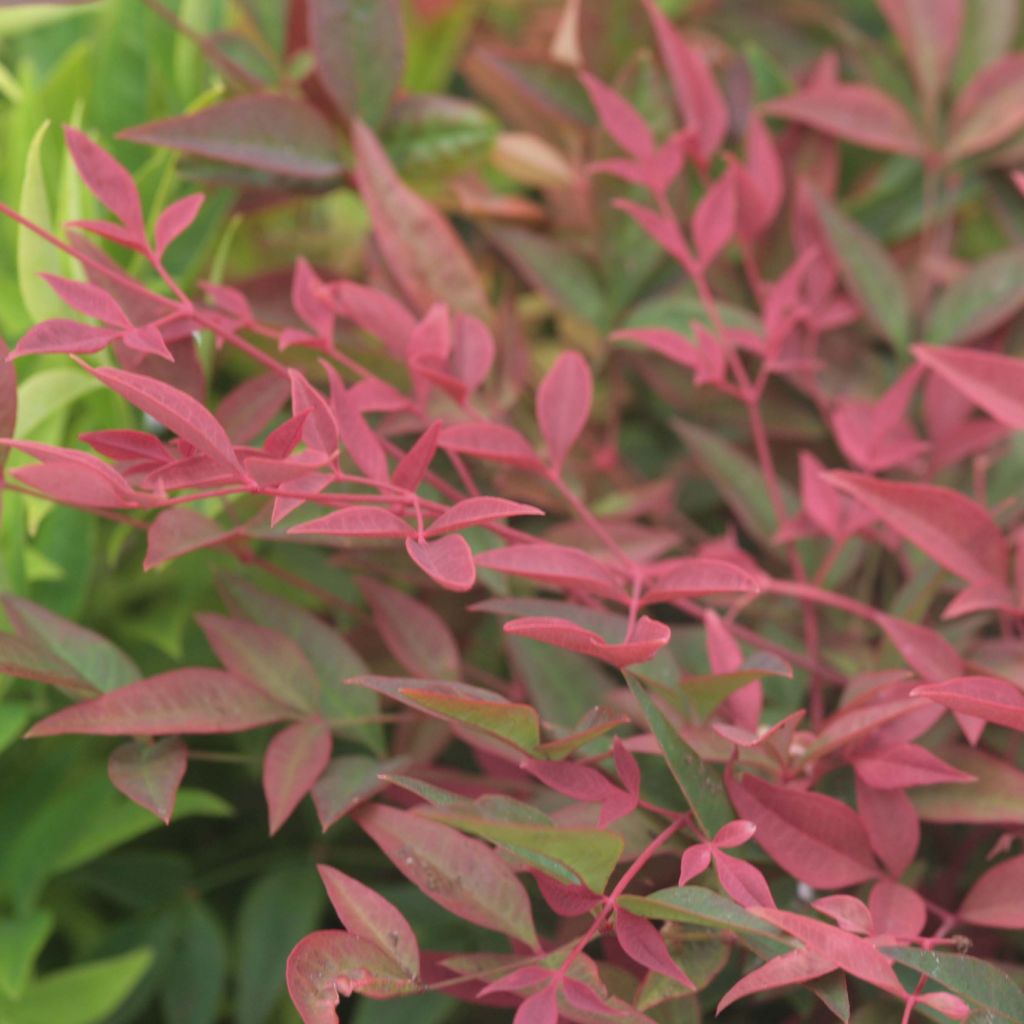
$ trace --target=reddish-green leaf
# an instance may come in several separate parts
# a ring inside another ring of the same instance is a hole
[[[1024,309],[1024,247],[1010,247],[990,254],[971,265],[947,287],[932,305],[924,330],[926,340],[937,345],[954,345],[980,338],[997,328]]]
[[[310,790],[327,766],[331,756],[332,740],[330,729],[323,721],[311,720],[292,724],[276,734],[267,746],[263,763],[263,788],[267,804],[270,835],[276,833],[292,813],[300,801]]]
[[[151,743],[131,742],[118,747],[112,752],[108,761],[108,774],[113,784],[131,800],[155,814],[166,824],[170,823],[178,790],[187,768],[187,748],[179,737],[168,737]]]

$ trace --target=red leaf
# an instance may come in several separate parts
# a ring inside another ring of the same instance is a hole
[[[771,100],[761,106],[766,114],[792,120],[821,132],[867,148],[920,157],[925,151],[925,145],[917,129],[902,106],[885,93],[871,86],[860,84],[833,83],[817,85],[800,93]]]
[[[730,114],[724,97],[701,54],[686,43],[654,0],[644,0],[648,15],[653,25],[662,62],[670,79],[677,105],[687,127],[695,133],[697,153],[701,162],[706,165],[721,147],[729,128]]]
[[[237,529],[226,529],[216,522],[187,507],[172,507],[162,511],[149,527],[147,538],[147,551],[142,567],[147,571],[165,562],[190,552],[217,545],[236,534]]]
[[[370,213],[376,239],[389,269],[405,295],[420,312],[425,312],[437,301],[443,301],[460,311],[488,318],[489,305],[477,270],[450,223],[433,207],[409,188],[399,177],[375,135],[365,124],[357,120],[352,127],[356,183]]]
[[[627,640],[620,642],[609,642],[597,633],[570,621],[552,617],[529,617],[512,620],[504,625],[504,632],[518,636],[523,636],[582,654],[590,655],[619,668],[648,661],[670,641],[672,635],[669,627],[646,616],[641,616]]]
[[[130,322],[124,311],[113,297],[102,288],[89,282],[72,280],[45,273],[40,275],[50,286],[62,301],[76,311],[102,321],[107,324],[119,327],[129,326]]]
[[[556,988],[549,986],[530,996],[519,1005],[512,1024],[558,1024],[559,1014]]]
[[[688,989],[695,989],[694,984],[671,956],[659,930],[648,920],[618,908],[615,914],[615,934],[622,949],[634,962],[648,969],[677,981]]]
[[[920,840],[920,823],[916,810],[904,790],[878,790],[865,784],[857,777],[856,782],[857,806],[872,848],[894,877],[899,878],[908,869],[916,854]]]
[[[648,582],[641,602],[647,604],[673,601],[679,598],[699,597],[723,593],[758,593],[761,589],[760,583],[750,573],[727,561],[709,558],[680,558],[648,570]]]
[[[918,345],[911,348],[918,360],[949,383],[998,422],[1015,430],[1024,430],[1024,359],[989,352]]]
[[[82,132],[72,126],[65,126],[64,133],[66,143],[83,181],[100,202],[116,216],[133,237],[141,240],[144,236],[144,222],[138,190],[130,173],[108,153],[92,141]]]
[[[206,197],[197,193],[182,198],[172,203],[162,211],[155,225],[154,234],[155,250],[158,257],[162,257],[168,247],[193,223],[204,203]]]
[[[694,214],[692,228],[696,251],[703,267],[708,267],[725,247],[735,236],[737,225],[737,191],[733,174],[727,171],[709,188],[697,206]]]
[[[888,481],[846,472],[832,471],[825,477],[842,491],[853,496],[899,534],[922,549],[942,566],[970,581],[1006,578],[1009,561],[1008,548],[1001,532],[987,511],[975,502],[956,491],[935,485]]]
[[[925,748],[911,744],[898,744],[881,750],[859,755],[854,759],[854,767],[857,774],[864,782],[876,789],[905,789],[910,787],[948,783],[963,783],[976,781],[975,777],[950,766]]]
[[[116,735],[171,735],[181,733],[209,734],[243,731],[278,721],[288,715],[288,710],[255,688],[225,672],[203,668],[186,668],[161,674],[137,681],[88,701],[58,711],[34,725],[26,735],[36,737],[70,734]]]
[[[844,888],[875,877],[878,871],[864,827],[855,812],[845,804],[825,795],[777,786],[748,774],[741,780],[727,777],[726,783],[730,797],[739,814],[757,826],[756,840],[781,867],[795,878],[815,887],[825,889]]]
[[[1024,125],[1024,54],[1013,53],[987,66],[976,75],[958,97],[953,109],[945,156],[949,161],[960,160],[1000,144],[1008,139]]]
[[[332,455],[338,450],[339,438],[338,426],[334,412],[321,392],[312,386],[303,374],[294,369],[289,369],[288,373],[291,387],[291,401],[293,416],[299,416],[308,413],[303,430],[303,438],[310,447],[324,454]]]
[[[416,319],[402,303],[386,293],[354,282],[341,282],[333,287],[342,314],[372,336],[379,339],[394,358],[404,358],[409,340],[416,326]]]
[[[269,94],[245,95],[220,101],[195,113],[143,124],[123,131],[120,137],[144,144],[169,147],[202,157],[292,177],[319,180],[337,178],[343,170],[336,129],[311,105],[291,97]]]
[[[37,442],[7,440],[1,442],[5,447],[24,452],[39,460],[41,464],[24,466],[10,471],[10,475],[50,497],[67,504],[90,507],[129,508],[143,505],[143,496],[137,495],[119,473],[111,466],[87,452],[70,449],[63,449]]]
[[[349,394],[333,366],[324,363],[330,383],[331,403],[337,425],[340,442],[361,471],[374,481],[388,481],[389,475],[387,459],[379,438],[370,428]]]
[[[373,609],[374,624],[381,638],[394,658],[412,675],[427,679],[456,680],[460,674],[460,657],[457,643],[444,619],[429,606],[402,592],[369,579],[362,579],[360,588]]]
[[[476,581],[476,569],[473,558],[473,553],[465,539],[459,534],[445,536],[439,539],[420,541],[408,536],[405,542],[408,555],[424,572],[445,589],[460,592],[469,591]]]
[[[578,352],[565,352],[560,356],[541,382],[537,392],[536,413],[541,432],[547,444],[553,467],[559,473],[565,459],[582,432],[590,413],[593,396],[593,380],[589,366]]]
[[[413,531],[408,524],[393,513],[375,506],[355,506],[338,510],[321,517],[298,524],[289,529],[289,534],[310,535],[320,535],[390,539],[409,537]]]
[[[387,953],[412,977],[417,977],[420,969],[420,953],[416,938],[407,920],[391,903],[375,891],[353,878],[332,867],[320,864],[318,869],[332,906],[347,931],[374,943]]]
[[[871,934],[875,929],[869,909],[860,899],[847,895],[834,895],[815,900],[812,905],[818,912],[833,919],[840,928],[847,931],[860,934]]]
[[[912,691],[911,696],[925,697],[956,712],[975,716],[984,720],[1019,731],[1024,731],[1024,692],[1017,686],[1007,680],[982,676],[968,676],[941,683],[927,684]]]
[[[654,140],[647,123],[630,102],[589,73],[583,72],[581,78],[604,129],[620,148],[639,160],[652,157],[655,147]]]
[[[712,855],[718,877],[724,890],[736,903],[745,908],[760,907],[774,907],[775,903],[766,880],[760,871],[752,864],[714,849]]]
[[[958,912],[959,918],[967,923],[988,927],[1014,930],[1024,928],[1024,854],[1002,861],[982,875],[969,891]]]
[[[478,567],[495,570],[512,575],[524,576],[542,583],[551,583],[570,588],[576,588],[595,594],[621,598],[622,592],[613,575],[601,562],[581,550],[543,542],[516,545],[480,553],[476,559]]]
[[[87,354],[99,351],[111,342],[120,333],[109,328],[85,324],[78,321],[56,318],[31,327],[15,346],[12,359],[27,355],[50,353],[70,353]]]
[[[268,809],[270,835],[275,834],[291,815],[300,801],[309,791],[326,768],[331,756],[332,738],[330,729],[324,721],[311,720],[292,724],[276,734],[267,746],[263,762],[262,782]]]
[[[927,681],[941,681],[960,674],[964,663],[955,647],[938,632],[925,626],[879,613],[875,620],[911,669]]]
[[[114,391],[203,452],[230,468],[241,477],[245,475],[229,437],[220,423],[208,409],[186,392],[148,376],[112,368],[94,368],[85,366],[89,371]]]
[[[442,427],[442,421],[435,420],[398,462],[392,474],[392,482],[395,486],[414,491],[423,480],[437,451],[439,435]]]
[[[893,936],[903,939],[910,939],[923,934],[927,921],[927,908],[922,898],[912,888],[887,880],[880,880],[872,889],[869,899],[869,906],[874,924],[876,934]]]
[[[338,1024],[337,1006],[340,997],[359,992],[371,998],[388,998],[413,992],[416,986],[414,980],[406,976],[398,963],[376,944],[359,936],[339,931],[317,931],[303,938],[292,951],[287,961],[286,978],[289,994],[304,1024]]]
[[[535,467],[539,461],[531,445],[521,433],[513,428],[497,423],[478,422],[456,424],[444,427],[441,431],[438,442],[441,447],[458,453],[523,467]]]
[[[187,768],[187,749],[181,738],[169,737],[152,743],[131,742],[118,747],[111,753],[108,762],[108,774],[115,787],[132,801],[150,811],[166,824],[170,823],[178,790]]]
[[[920,89],[927,103],[934,102],[943,90],[958,49],[965,16],[965,0],[879,0],[879,6],[885,15],[912,67]]]
[[[425,819],[413,813],[377,804],[361,809],[354,817],[401,873],[431,899],[466,921],[509,935],[536,949],[537,943],[528,894],[505,861],[486,844],[440,823]]]
[[[819,956],[803,948],[778,956],[747,974],[722,997],[716,1009],[717,1015],[740,999],[753,994],[810,981],[832,971],[834,966],[829,959]]]
[[[534,506],[501,498],[478,496],[459,501],[436,518],[426,529],[426,536],[430,537],[442,533],[516,516],[545,516],[544,511]]]

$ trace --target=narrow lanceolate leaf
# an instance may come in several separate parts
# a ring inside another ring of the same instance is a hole
[[[17,377],[13,366],[8,360],[8,348],[4,341],[0,338],[0,437],[12,437],[15,432],[17,420],[18,399],[17,394]],[[0,471],[2,469],[7,457],[9,450],[6,446],[0,446]]]
[[[319,865],[318,870],[331,903],[341,922],[347,931],[373,942],[390,955],[412,978],[419,974],[420,956],[417,940],[409,924],[397,908],[374,890],[336,869],[325,865]]]
[[[374,126],[380,123],[387,113],[402,76],[404,60],[404,43],[401,13],[398,0],[310,0],[307,6],[309,38],[317,64],[317,76],[338,109],[350,119],[358,117]]]
[[[359,120],[351,128],[356,161],[356,183],[370,212],[376,239],[391,272],[409,301],[424,314],[436,301],[442,301],[461,311],[489,319],[489,306],[478,271],[450,223],[425,200],[410,189],[399,177],[374,133]]]
[[[787,119],[834,137],[871,149],[914,156],[924,153],[925,146],[917,129],[904,109],[887,94],[871,86],[859,84],[836,83],[827,85],[819,85],[800,93],[771,100],[761,107],[769,115]]]
[[[1024,308],[1024,247],[1010,247],[992,254],[973,264],[944,291],[933,305],[924,328],[924,337],[929,342],[940,345],[954,345],[980,338],[1001,326]]]
[[[910,302],[901,271],[885,247],[872,235],[822,195],[816,197],[818,214],[834,259],[838,265],[845,284],[871,322],[896,349],[903,351],[910,340],[911,324]]]
[[[566,352],[561,355],[543,379],[537,392],[536,409],[538,423],[547,444],[553,467],[559,473],[566,457],[583,430],[589,416],[593,395],[593,379],[588,364],[578,352]]]
[[[463,529],[476,525],[480,525],[515,516],[541,516],[545,514],[543,510],[534,506],[501,498],[480,496],[465,499],[458,502],[431,522],[425,532],[429,537],[440,533]]]
[[[463,919],[513,937],[536,949],[538,944],[528,894],[505,861],[486,844],[437,822],[429,821],[416,814],[376,804],[357,813],[356,820],[404,876],[430,898]]]
[[[801,948],[771,959],[761,967],[747,974],[728,991],[719,1002],[716,1012],[720,1013],[735,1002],[749,995],[806,982],[819,977],[834,969],[834,964],[829,960]]]
[[[171,385],[144,375],[114,368],[88,368],[94,375],[115,392],[206,454],[244,477],[244,472],[230,439],[218,420],[207,408],[189,394]]]
[[[270,835],[276,833],[322,774],[330,760],[332,741],[330,729],[325,722],[317,719],[293,724],[278,732],[269,743],[264,756],[262,782],[267,805]]]
[[[993,353],[956,348],[940,349],[919,345],[912,350],[917,360],[934,372],[1000,423],[1016,430],[1024,430],[1024,359]]]
[[[822,889],[844,888],[877,876],[878,870],[866,832],[856,813],[844,803],[822,794],[777,786],[748,774],[741,779],[727,778],[726,783],[731,801],[741,816],[757,825],[756,840],[783,869],[799,880]]]
[[[832,471],[826,478],[839,489],[855,498],[901,536],[922,549],[942,566],[970,581],[1004,580],[1008,570],[1009,558],[1006,540],[988,512],[977,503],[956,491],[935,485],[889,481],[849,472]]]
[[[1001,862],[983,874],[966,895],[957,916],[966,923],[987,927],[1009,929],[1024,929],[1024,855],[1018,855]]]
[[[277,721],[289,715],[287,709],[270,699],[254,687],[225,672],[202,668],[176,670],[140,680],[92,700],[58,711],[33,726],[26,735],[36,737],[81,733],[101,735],[170,735],[182,733],[217,733],[247,730]]]
[[[168,737],[152,743],[132,742],[118,747],[111,753],[108,763],[108,774],[113,784],[131,800],[155,814],[166,824],[171,822],[176,796],[187,767],[187,748],[179,737]]]
[[[288,533],[300,535],[319,535],[384,539],[397,539],[408,537],[413,531],[405,521],[386,509],[370,506],[353,506],[298,524],[290,529]]]
[[[665,756],[668,765],[691,809],[702,832],[709,838],[733,818],[727,795],[717,768],[702,760],[686,742],[653,701],[642,684],[627,675],[629,687],[641,707],[655,737]]]
[[[976,1012],[977,1021],[992,1024],[1015,1024],[1024,1019],[1024,993],[1012,979],[993,964],[974,957],[950,953],[909,948],[884,948],[883,952],[897,962],[923,974],[951,992],[963,998]]]
[[[921,686],[912,691],[912,696],[926,697],[958,713],[972,715],[998,725],[1024,732],[1024,690],[1004,679],[981,676],[969,676]]]
[[[879,0],[879,6],[889,22],[912,68],[921,93],[927,104],[936,101],[945,86],[958,49],[966,11],[966,0]]]
[[[373,998],[390,998],[415,991],[415,982],[404,973],[400,965],[384,950],[370,940],[350,933],[338,931],[318,931],[304,937],[293,950],[288,959],[286,973],[288,992],[304,1024],[337,1024],[338,1018],[336,1010],[340,998],[358,992]]]
[[[314,179],[337,178],[343,171],[337,131],[313,106],[289,97],[266,94],[242,96],[222,101],[193,114],[170,118],[134,127],[122,133],[122,137],[145,144],[170,147],[197,156],[291,177]]]
[[[115,215],[132,235],[142,238],[144,229],[143,215],[138,191],[132,176],[126,168],[79,130],[67,125],[64,131],[66,141],[80,175],[87,186],[100,202]]]
[[[958,97],[953,109],[945,155],[951,161],[960,160],[1005,142],[1024,125],[1024,54],[1014,53],[996,61],[977,74]]]

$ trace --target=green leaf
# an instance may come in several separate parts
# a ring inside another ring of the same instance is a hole
[[[885,247],[863,227],[849,217],[822,195],[816,195],[815,200],[820,220],[846,286],[857,300],[866,316],[898,352],[905,352],[910,341],[911,327],[910,302],[901,271]]]
[[[926,975],[947,990],[966,1000],[976,1012],[970,1019],[978,1024],[1017,1024],[1024,1019],[1024,992],[1004,973],[987,961],[964,955],[906,948],[887,948],[882,951],[901,964]]]
[[[120,955],[52,972],[31,983],[20,1000],[14,1004],[0,999],[0,1009],[5,1024],[89,1024],[103,1024],[133,990],[152,963],[153,955],[149,949],[141,949]]]
[[[195,900],[187,900],[178,913],[177,928],[163,981],[160,1002],[166,1024],[213,1024],[217,1019],[226,983],[227,947],[219,920],[205,905]]]
[[[266,1024],[284,992],[285,963],[292,947],[318,923],[325,901],[323,887],[311,864],[298,862],[278,866],[260,878],[247,892],[242,902],[237,925],[237,987],[234,998],[233,1016],[237,1024]]]
[[[934,823],[980,825],[1024,825],[1024,772],[1005,761],[982,750],[956,746],[935,751],[949,765],[976,777],[976,781],[969,785],[945,784],[914,788],[909,794],[922,820]]]
[[[556,826],[547,826],[492,820],[457,811],[442,809],[429,811],[430,817],[518,852],[528,851],[535,852],[564,866],[594,893],[602,893],[622,853],[624,844],[622,837],[612,831]]]
[[[410,178],[427,179],[463,171],[481,161],[488,153],[500,126],[491,113],[480,105],[458,97],[435,95],[412,95],[400,101],[392,112],[387,140],[387,148],[399,173]]]
[[[496,703],[489,701],[470,700],[417,688],[403,690],[404,697],[414,706],[428,710],[444,718],[470,727],[505,740],[526,753],[534,752],[540,741],[539,719],[535,710],[529,705]]]
[[[1024,247],[1015,247],[997,252],[974,264],[942,293],[932,308],[924,332],[927,341],[936,344],[959,344],[976,339],[995,329],[1024,309]]]
[[[472,29],[478,6],[478,0],[459,0],[442,13],[425,15],[418,13],[415,3],[405,0],[404,15],[408,29],[405,80],[404,85],[408,92],[440,92],[446,90],[456,69],[459,57]]]
[[[39,275],[44,272],[60,274],[63,268],[59,250],[29,229],[19,225],[17,233],[17,277],[22,299],[31,318],[36,322],[68,314],[67,309],[50,287]],[[41,154],[42,147],[50,122],[46,120],[37,130],[30,143],[27,155],[18,211],[26,218],[45,230],[52,230],[51,208]]]
[[[336,107],[349,119],[360,118],[375,128],[384,120],[403,74],[405,49],[399,0],[308,0],[310,42],[317,61],[317,76]]]
[[[768,943],[774,955],[786,952],[792,947],[782,934],[773,926],[737,906],[732,900],[702,886],[688,885],[683,887],[671,887],[657,891],[648,896],[621,896],[618,903],[629,912],[643,917],[665,921],[674,921],[719,931],[727,931]]]
[[[35,962],[53,931],[55,917],[48,911],[36,910],[24,916],[0,919],[0,998],[6,996],[16,1000],[22,995],[31,975]]]
[[[709,838],[734,817],[721,776],[717,768],[703,761],[683,739],[653,701],[642,684],[626,672],[626,678],[630,689],[639,704],[665,756],[669,767],[690,807],[701,830]]]
[[[57,367],[36,372],[19,386],[19,404],[14,437],[21,439],[34,437],[36,430],[51,417],[67,409],[73,402],[104,387],[98,379],[83,371],[67,367]]]

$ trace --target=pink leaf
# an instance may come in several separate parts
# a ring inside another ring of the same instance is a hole
[[[921,995],[917,1001],[926,1005],[936,1010],[940,1013],[957,1021],[965,1021],[972,1015],[971,1007],[961,998],[948,992],[934,992]]]
[[[607,777],[595,768],[570,761],[553,761],[527,760],[521,766],[554,791],[571,797],[582,802],[601,803],[619,791]]]
[[[709,188],[697,206],[694,214],[692,228],[695,247],[702,266],[709,266],[735,235],[737,226],[737,191],[733,174],[727,171]]]
[[[370,579],[362,579],[359,586],[373,610],[374,624],[381,638],[394,658],[412,675],[430,679],[457,680],[460,674],[460,657],[458,645],[445,620],[427,604],[423,603],[404,593]]]
[[[720,1014],[725,1009],[740,999],[753,994],[810,981],[832,971],[835,967],[829,960],[802,948],[776,957],[746,975],[727,992],[718,1003],[716,1013]]]
[[[559,1014],[556,988],[549,986],[530,996],[519,1005],[512,1024],[558,1024]]]
[[[727,561],[709,558],[681,558],[666,564],[665,568],[657,567],[649,571],[648,582],[642,598],[644,604],[670,602],[680,598],[700,597],[723,593],[758,593],[761,588],[757,579],[745,570]]]
[[[621,1010],[617,1012],[614,1006],[610,1004],[608,995],[597,992],[587,984],[570,977],[565,977],[562,981],[562,992],[566,1001],[577,1010],[589,1015],[599,1015],[597,1019],[620,1016],[625,1016],[625,1012]]]
[[[410,977],[419,975],[420,955],[417,940],[408,922],[396,907],[375,891],[353,878],[332,867],[320,864],[318,870],[332,905],[346,931],[376,944],[397,962]]]
[[[466,499],[458,502],[435,519],[426,529],[426,535],[430,537],[438,534],[491,522],[515,516],[541,516],[545,514],[543,510],[534,506],[501,498],[480,496]]]
[[[479,567],[529,578],[539,582],[580,589],[591,593],[615,597],[621,596],[621,590],[610,570],[596,559],[580,550],[544,542],[533,544],[521,544],[480,553],[476,559]]]
[[[966,11],[965,0],[879,0],[879,6],[885,15],[912,67],[920,89],[927,103],[934,102],[943,90],[958,49]]]
[[[439,435],[442,427],[442,421],[436,420],[424,432],[415,443],[398,462],[392,474],[392,482],[395,486],[414,491],[423,480],[437,451]]]
[[[131,174],[109,154],[76,128],[65,126],[64,133],[66,142],[80,175],[87,186],[100,202],[118,218],[131,235],[140,240],[144,237],[144,223],[139,194]]]
[[[927,684],[912,691],[911,696],[925,697],[956,712],[972,715],[987,721],[1019,731],[1024,731],[1024,691],[1007,680],[982,676],[968,676],[941,683]]]
[[[50,286],[62,301],[76,311],[102,321],[107,324],[119,327],[129,326],[130,322],[124,311],[113,297],[102,288],[87,281],[77,281],[45,273],[40,275]]]
[[[158,257],[162,257],[169,246],[193,223],[204,203],[205,197],[199,193],[186,196],[172,203],[162,211],[156,223],[154,231],[155,250]]]
[[[856,794],[858,809],[872,848],[894,877],[899,878],[911,864],[916,854],[920,840],[920,823],[916,810],[904,790],[878,790],[866,785],[858,778],[856,782]]]
[[[154,378],[118,369],[85,367],[95,376],[117,393],[197,448],[231,469],[241,477],[245,475],[230,439],[221,424],[209,410],[189,394]]]
[[[187,507],[172,507],[162,511],[149,527],[147,538],[147,550],[143,565],[144,570],[148,570],[167,561],[185,554],[221,543],[236,534],[236,529],[225,529],[216,522]]]
[[[375,506],[354,506],[335,511],[326,515],[297,525],[288,529],[290,534],[394,539],[410,537],[413,531],[407,523],[393,513]]]
[[[847,472],[832,471],[825,477],[842,491],[853,496],[900,535],[921,548],[942,566],[970,581],[1004,579],[1008,572],[1009,557],[1006,543],[1001,532],[987,511],[975,502],[956,491],[933,485],[882,480]]]
[[[478,422],[455,424],[442,428],[438,441],[441,448],[459,453],[523,467],[535,467],[539,461],[530,444],[522,434],[513,428],[497,423]]]
[[[879,613],[875,620],[911,669],[927,681],[941,681],[960,674],[964,663],[955,647],[938,632],[925,626]]]
[[[607,641],[597,633],[570,621],[551,617],[530,617],[513,620],[505,624],[504,631],[517,636],[524,636],[559,647],[595,657],[619,668],[648,661],[670,641],[671,635],[670,627],[642,615],[636,623],[629,639],[617,643]]]
[[[762,110],[769,115],[788,119],[821,132],[870,149],[919,157],[925,150],[925,145],[917,129],[902,106],[885,93],[869,85],[840,83],[826,85],[817,85],[800,93],[771,100],[762,105]]]
[[[70,353],[87,354],[99,351],[108,345],[119,333],[108,328],[85,324],[78,321],[58,318],[46,321],[29,329],[14,348],[12,359],[27,355],[50,353]]]
[[[108,774],[115,787],[135,803],[152,812],[166,824],[170,823],[178,790],[187,768],[187,749],[183,741],[176,737],[169,737],[152,743],[131,742],[118,747],[111,753],[108,762]]]
[[[756,832],[756,826],[751,822],[739,819],[722,826],[713,838],[713,845],[721,849],[728,849],[740,846],[752,839]]]
[[[40,464],[24,466],[9,472],[12,476],[50,497],[71,505],[119,508],[137,507],[143,503],[142,496],[136,494],[120,474],[111,466],[87,452],[60,448],[37,442],[7,440],[0,442],[6,447],[24,452],[39,460]]]
[[[915,357],[1000,423],[1015,430],[1024,430],[1024,359],[989,352],[918,345],[911,348]]]
[[[766,880],[760,871],[753,865],[745,861],[714,849],[712,855],[718,877],[723,889],[736,903],[745,908],[760,907],[774,907],[775,903]]]
[[[1015,929],[1024,928],[1024,854],[1003,861],[985,872],[972,887],[965,898],[958,912],[960,919],[968,923],[992,928]]]
[[[505,861],[484,842],[464,835],[446,825],[425,819],[414,813],[376,804],[360,810],[355,816],[358,823],[404,876],[430,898],[464,920],[512,936],[535,950],[538,946],[528,894]]]
[[[688,989],[695,989],[694,984],[671,956],[660,932],[649,920],[629,913],[619,907],[615,914],[615,934],[623,950],[634,962],[661,975],[674,979]]]
[[[435,540],[417,540],[411,537],[406,538],[405,546],[410,557],[424,572],[445,589],[460,592],[469,591],[476,581],[476,569],[471,548],[462,535],[454,534]]]
[[[276,722],[287,716],[288,710],[255,688],[225,672],[203,668],[188,668],[171,671],[134,682],[91,700],[58,711],[34,725],[26,735],[36,737],[70,734],[115,735],[171,735],[181,733],[209,734],[243,731]]]
[[[874,924],[876,934],[889,935],[904,939],[914,938],[922,934],[927,922],[927,908],[922,898],[912,889],[904,885],[884,879],[873,886],[869,899],[869,906]]]
[[[292,724],[276,734],[267,746],[263,762],[262,782],[268,809],[270,835],[275,834],[286,821],[326,768],[331,756],[332,738],[330,729],[324,721],[311,720]]]
[[[378,338],[394,358],[404,358],[410,337],[416,326],[416,320],[406,307],[387,293],[353,282],[346,281],[333,286],[343,316],[374,337]]]
[[[324,363],[330,383],[331,403],[338,428],[340,442],[361,471],[374,481],[387,481],[389,476],[387,459],[380,441],[368,425],[362,414],[356,406],[333,366]]]
[[[339,438],[338,424],[334,412],[324,396],[296,369],[288,370],[291,387],[292,414],[297,416],[308,413],[303,432],[303,438],[310,447],[322,453],[333,455],[338,450]]]
[[[133,330],[126,331],[121,339],[123,344],[126,348],[144,355],[155,356],[170,362],[175,362],[174,356],[167,344],[160,329],[152,324],[148,324]]]
[[[605,130],[624,151],[639,160],[652,156],[654,152],[654,139],[646,122],[632,105],[618,93],[585,71],[580,77]]]
[[[593,379],[589,366],[578,352],[565,352],[560,356],[541,382],[537,392],[536,407],[537,419],[548,448],[555,471],[559,473],[566,457],[580,435],[589,417],[593,396]]]
[[[924,748],[911,744],[897,744],[880,750],[858,755],[854,761],[854,767],[858,776],[866,783],[876,789],[904,789],[912,787],[948,783],[964,783],[976,781],[976,778],[951,766]]]
[[[738,812],[757,826],[756,840],[781,867],[795,878],[815,887],[825,889],[845,888],[876,876],[878,872],[867,836],[857,814],[845,804],[826,795],[777,786],[748,774],[741,780],[726,778],[729,795]]]
[[[846,931],[862,934],[872,934],[875,928],[869,909],[860,899],[847,895],[834,895],[815,900],[812,905],[818,912],[833,919],[839,927]]]
[[[709,868],[712,860],[712,850],[710,845],[705,843],[699,843],[687,848],[680,859],[680,871],[677,884],[682,887]]]

